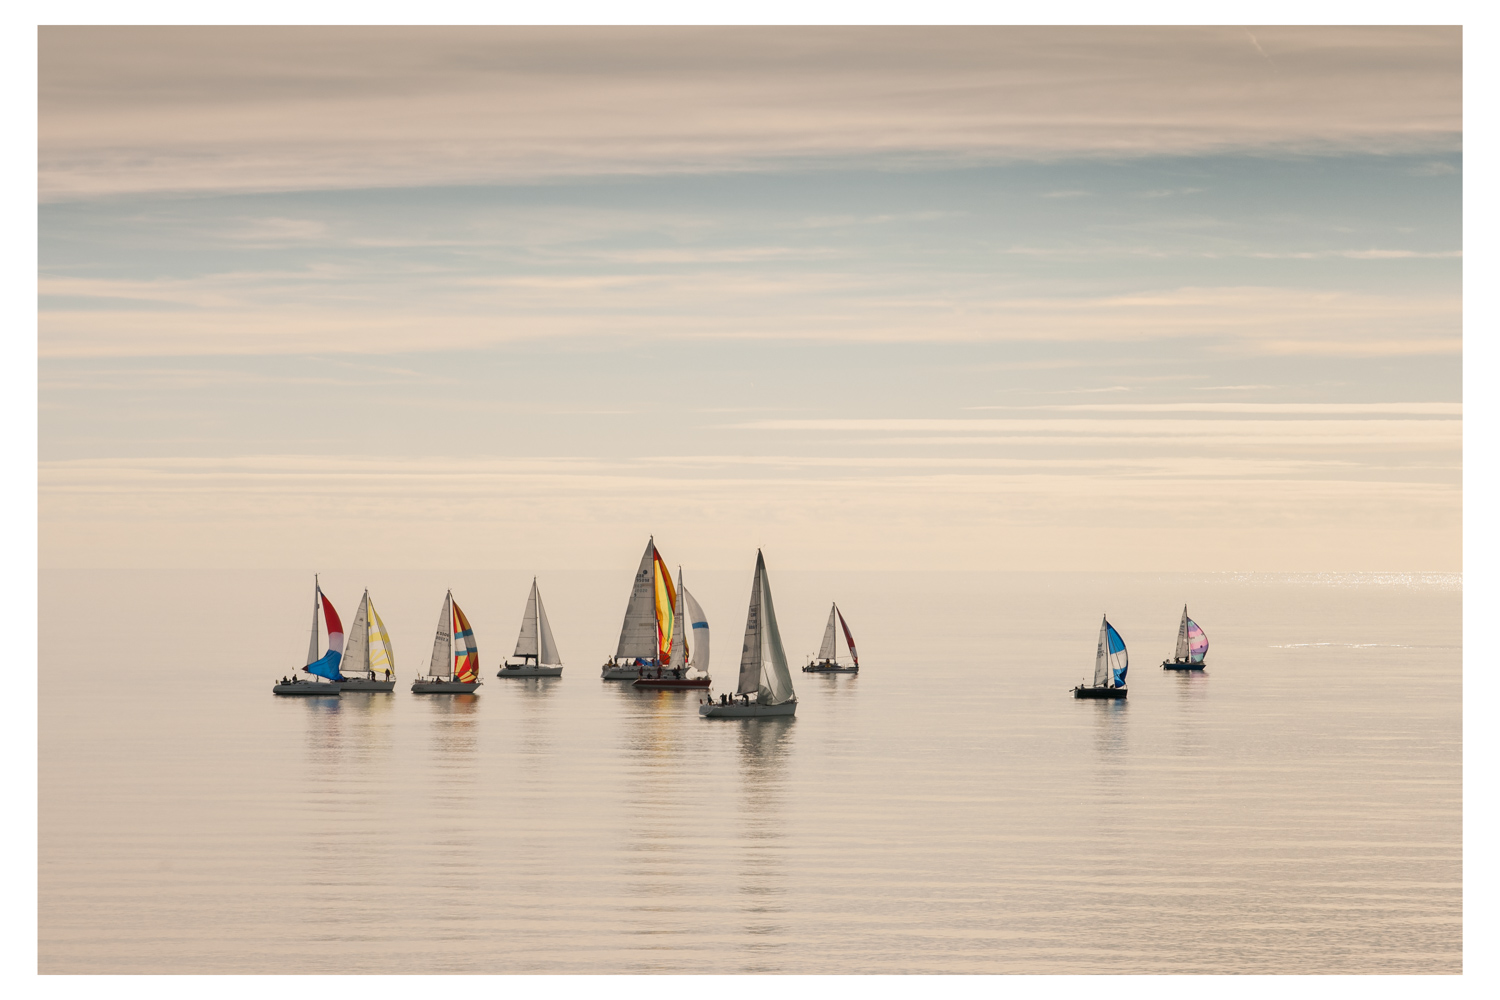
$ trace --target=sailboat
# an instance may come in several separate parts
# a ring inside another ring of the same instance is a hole
[[[711,701],[700,706],[700,715],[709,718],[751,718],[795,715],[796,699],[778,626],[762,552],[758,550],[743,646],[738,687],[734,696],[722,695],[718,704]]]
[[[1098,640],[1093,686],[1081,685],[1073,689],[1075,698],[1092,698],[1121,699],[1127,697],[1128,691],[1125,685],[1125,680],[1128,669],[1128,654],[1124,641],[1116,630],[1108,623],[1106,614],[1102,622]]]
[[[669,571],[655,546],[653,536],[648,542],[637,571],[624,617],[616,654],[605,661],[600,674],[604,680],[633,680],[644,676],[647,670],[656,668],[669,658],[676,596]]]
[[[709,637],[708,624],[701,608],[683,584],[681,567],[679,566],[673,615],[674,625],[668,656],[663,666],[657,668],[654,674],[640,677],[633,683],[636,688],[671,689],[709,688],[712,679],[707,672]],[[689,631],[693,632],[692,657],[690,661],[687,637]],[[683,613],[686,602],[688,617]]]
[[[1187,607],[1184,605],[1173,658],[1162,663],[1163,669],[1176,670],[1203,670],[1205,666],[1204,662],[1209,645],[1206,635],[1199,625],[1188,617]]]
[[[341,686],[344,691],[393,691],[395,684],[393,652],[387,632],[366,590],[363,596],[347,638],[340,667],[344,677]]]
[[[477,646],[467,618],[453,599],[450,590],[445,597],[440,615],[428,674],[415,680],[411,689],[413,693],[471,693],[480,685]]]
[[[557,677],[561,675],[563,667],[539,591],[535,577],[523,615],[523,619],[515,650],[511,658],[503,663],[496,677]]]
[[[847,624],[835,602],[831,609],[817,660],[802,667],[804,672],[850,673],[858,674],[859,664],[856,647]],[[835,620],[836,616],[844,636],[853,666],[843,666],[837,660],[837,638],[835,630]]]
[[[344,643],[343,629],[338,614],[321,590],[316,574],[310,642],[307,663],[301,670],[311,676],[306,678],[286,677],[273,686],[273,693],[280,695],[304,695],[325,696],[338,694],[345,679],[339,669]],[[319,613],[321,607],[327,631],[327,652],[319,655]]]

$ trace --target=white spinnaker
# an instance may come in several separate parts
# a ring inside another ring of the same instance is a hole
[[[525,608],[516,647],[513,655],[518,657],[527,656],[536,656],[538,652],[538,634],[537,619],[538,593],[535,577]]]
[[[450,677],[453,668],[451,591],[444,598],[436,633],[429,672],[429,676],[438,677]]]
[[[367,590],[361,601],[352,624],[347,631],[340,669],[344,672],[364,672],[369,670],[368,615],[367,616],[368,596]]]
[[[1098,639],[1093,685],[1097,687],[1108,686],[1109,680],[1107,618],[1102,621]]]
[[[539,664],[548,665],[555,665],[562,663],[544,606],[539,591],[534,583],[539,635]]]
[[[659,656],[657,644],[657,623],[655,609],[655,548],[653,539],[648,541],[635,578],[624,618],[616,655],[616,659],[637,658],[653,660]]]
[[[831,608],[829,617],[818,655],[819,660],[830,661],[836,659],[836,645],[835,618],[836,604]]]
[[[1184,606],[1183,612],[1176,644],[1174,659],[1181,661],[1187,660],[1189,656],[1188,623],[1189,619],[1186,604]]]
[[[321,600],[321,593],[315,579],[315,589],[310,636],[310,643],[307,664],[309,665],[319,660],[319,615]]]
[[[366,595],[370,619],[369,629],[371,637],[368,654],[368,665],[371,670],[389,670],[392,677],[394,676],[394,658],[389,636],[377,611]],[[373,641],[378,638],[379,646]]]
[[[741,695],[758,694],[761,686],[760,680],[762,669],[763,648],[762,633],[761,581],[763,573],[763,560],[758,556],[748,611],[739,675],[739,681],[736,693]]]
[[[708,671],[710,651],[710,632],[707,620],[700,606],[689,592],[679,582],[679,593],[682,594],[689,618],[688,626],[693,634],[690,649],[690,665],[692,669],[705,673]]]
[[[758,576],[761,585],[763,630],[762,685],[758,695],[758,702],[767,705],[776,705],[795,700],[791,677],[777,622],[768,576],[764,568],[763,556],[758,552]]]
[[[670,663],[675,668],[685,668],[688,658],[688,650],[686,636],[687,629],[683,627],[683,591],[681,567],[679,567],[676,591],[676,601],[673,610],[674,626],[670,647]]]

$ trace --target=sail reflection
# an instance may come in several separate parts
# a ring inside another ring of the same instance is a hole
[[[742,790],[738,800],[745,843],[737,853],[737,884],[744,921],[742,946],[750,955],[744,971],[776,971],[780,966],[779,958],[791,942],[788,925],[788,905],[786,901],[789,857],[784,811],[786,769],[795,743],[795,721],[793,717],[745,720],[739,723],[738,744]]]

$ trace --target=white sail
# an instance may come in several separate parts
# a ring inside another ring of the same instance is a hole
[[[310,643],[307,662],[308,666],[320,659],[319,650],[319,616],[321,592],[315,575],[315,590],[310,637]]]
[[[739,675],[739,681],[736,693],[741,695],[758,694],[762,669],[763,648],[762,633],[761,582],[763,571],[763,561],[758,555],[746,624]]]
[[[654,660],[658,657],[657,624],[655,605],[655,558],[654,538],[647,543],[636,575],[625,614],[616,654],[617,659],[638,658]]]
[[[546,665],[557,665],[562,663],[541,597],[534,581],[533,592],[535,596],[539,637],[539,664]]]
[[[763,557],[758,550],[757,573],[762,594],[762,640],[765,648],[762,657],[762,683],[757,700],[761,705],[777,705],[796,700],[791,677],[778,626],[768,576],[765,571]]]
[[[340,668],[342,672],[364,672],[369,670],[368,615],[368,591],[365,591],[354,619],[347,633]]]
[[[436,633],[429,673],[433,677],[446,677],[451,676],[453,665],[452,634],[451,591],[444,598]]]
[[[832,661],[836,659],[836,644],[835,621],[836,604],[831,608],[818,656],[819,660]]]
[[[538,634],[537,619],[538,593],[535,577],[524,612],[517,643],[513,655],[517,657],[538,656]]]
[[[377,611],[366,595],[366,604],[369,612],[367,666],[372,671],[384,671],[394,678],[394,658],[389,636]]]
[[[1186,604],[1184,607],[1176,644],[1174,659],[1178,661],[1184,661],[1188,659],[1189,655],[1188,625],[1189,621]]]
[[[688,618],[687,627],[691,629],[692,636],[689,665],[693,670],[708,673],[710,649],[710,634],[708,622],[700,606],[679,580],[679,591],[687,610]]]
[[[681,567],[679,565],[676,593],[676,600],[673,612],[675,625],[670,646],[670,663],[675,668],[685,668],[688,661],[688,651],[686,635],[688,630],[682,626],[683,620],[683,588]]]
[[[1107,618],[1101,623],[1096,654],[1096,662],[1093,683],[1095,687],[1110,686],[1110,672],[1108,662]]]

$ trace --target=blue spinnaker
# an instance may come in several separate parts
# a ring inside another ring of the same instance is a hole
[[[1113,662],[1120,664],[1113,669],[1114,687],[1125,687],[1125,679],[1128,669],[1128,653],[1122,638],[1112,625],[1106,624],[1107,631],[1108,651]]]
[[[330,650],[319,659],[303,668],[308,673],[334,681],[342,681],[346,679],[341,673],[339,669],[342,654],[338,651]]]

